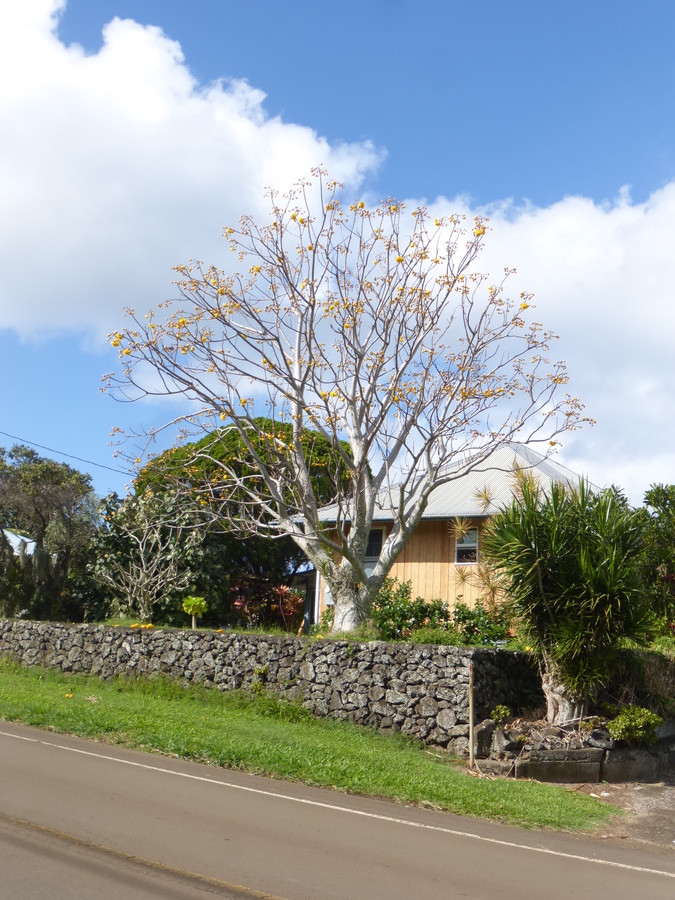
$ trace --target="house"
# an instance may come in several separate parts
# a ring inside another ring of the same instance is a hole
[[[546,491],[554,481],[577,487],[581,477],[555,461],[522,444],[510,443],[501,447],[470,471],[439,487],[433,492],[419,525],[390,571],[390,576],[402,582],[412,581],[412,597],[421,596],[428,600],[439,598],[452,607],[459,597],[471,606],[487,592],[480,579],[481,532],[488,518],[512,500],[522,477],[532,476]],[[375,513],[368,543],[366,570],[374,566],[394,518],[386,501],[379,504]],[[317,572],[312,619],[318,621],[323,610],[331,604],[330,592],[321,575]],[[331,507],[322,511],[325,521],[331,521]]]
[[[23,554],[32,555],[35,549],[35,542],[29,538],[6,529],[0,529],[0,535],[14,556],[19,557]]]

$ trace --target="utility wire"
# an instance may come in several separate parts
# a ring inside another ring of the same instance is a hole
[[[112,467],[63,452],[16,436],[0,430],[0,435],[7,437],[20,442],[20,443],[45,450],[55,454],[100,468],[119,473],[129,475],[129,472],[120,468]]]

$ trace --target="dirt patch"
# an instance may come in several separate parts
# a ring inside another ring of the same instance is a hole
[[[601,826],[597,833],[598,837],[609,839],[619,839],[667,847],[675,852],[675,777],[665,782],[650,784],[624,783],[604,784],[585,784],[569,788],[598,798],[610,804],[629,811],[628,815],[616,819],[611,823]]]

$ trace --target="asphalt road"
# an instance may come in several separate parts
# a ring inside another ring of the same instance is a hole
[[[270,897],[324,900],[398,900],[402,898],[471,898],[475,900],[563,900],[609,896],[614,900],[672,900],[675,895],[675,850],[634,846],[594,838],[530,831],[296,785],[108,746],[0,721],[0,899],[9,898],[97,898]]]

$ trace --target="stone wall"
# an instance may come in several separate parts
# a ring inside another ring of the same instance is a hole
[[[383,730],[400,731],[462,755],[468,752],[468,695],[469,663],[474,662],[475,722],[483,720],[498,703],[515,709],[543,701],[538,678],[523,654],[500,650],[371,642],[364,643],[231,633],[154,630],[23,621],[0,621],[0,654],[13,657],[25,666],[43,666],[63,671],[96,674],[102,677],[162,673],[185,682],[203,683],[224,690],[250,687],[256,682],[301,702],[316,715],[348,719]]]

